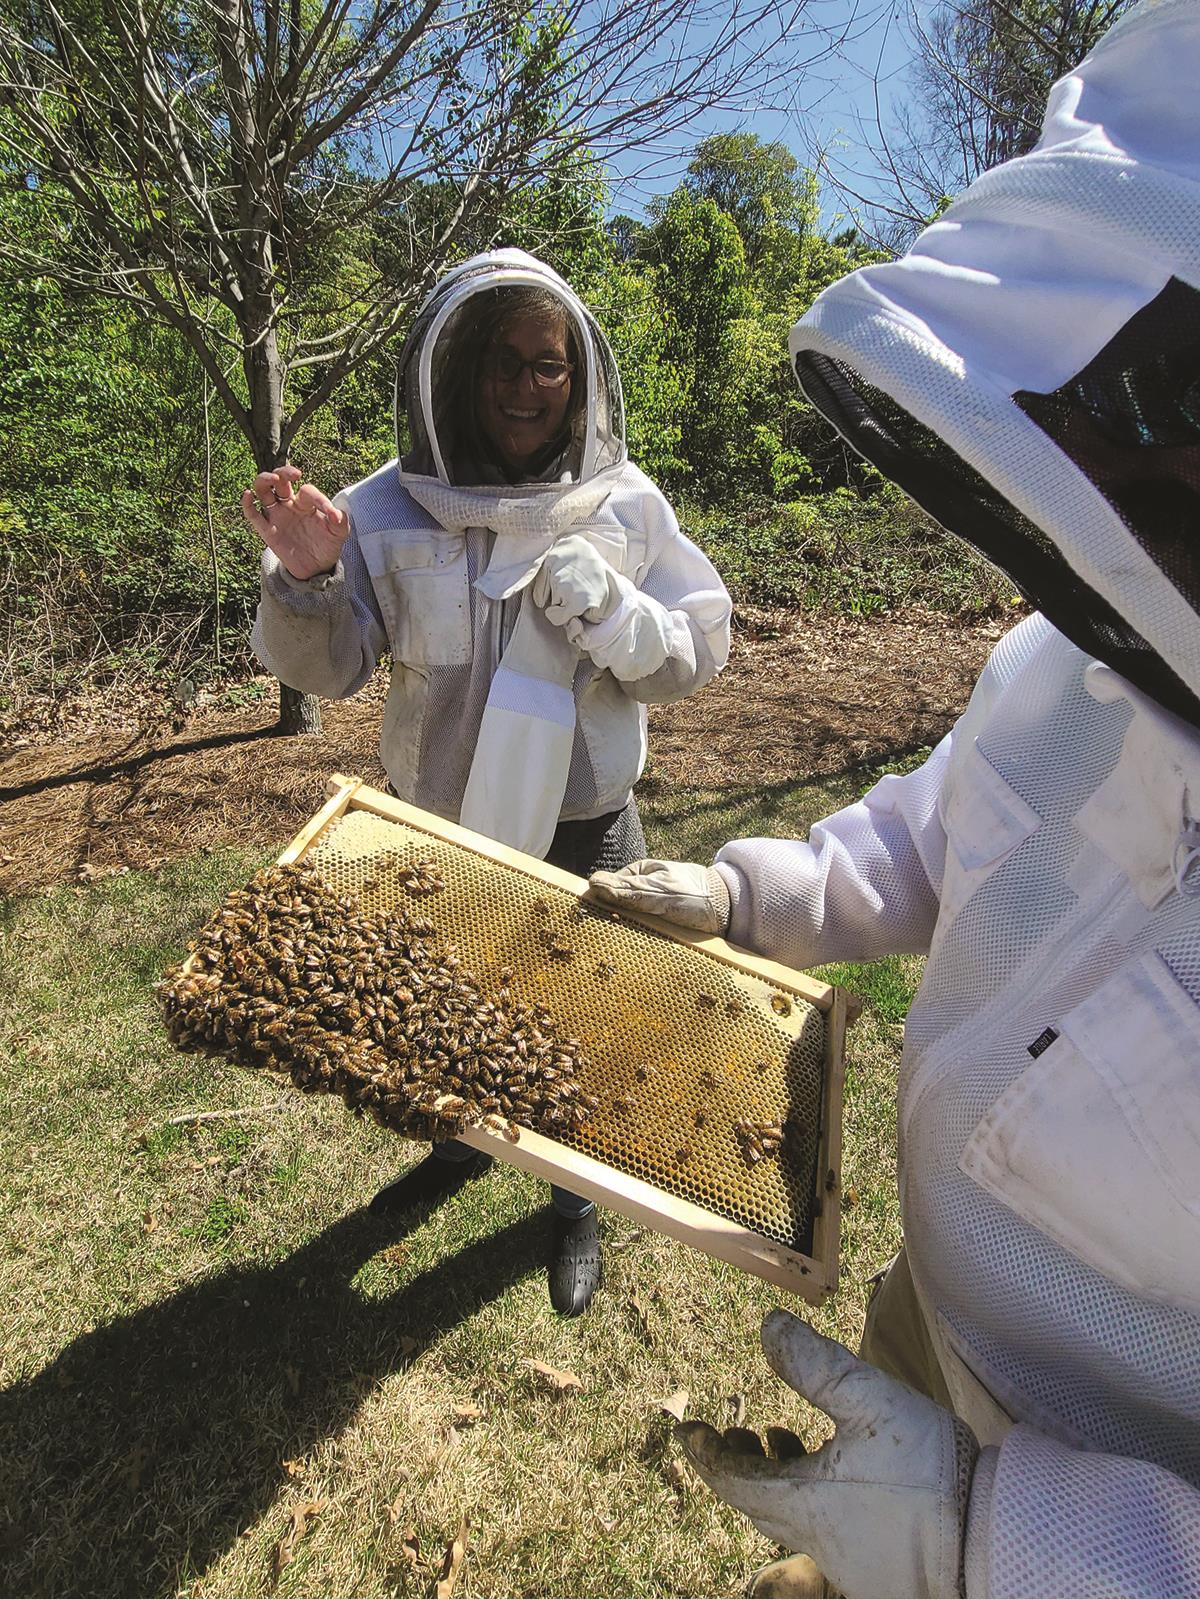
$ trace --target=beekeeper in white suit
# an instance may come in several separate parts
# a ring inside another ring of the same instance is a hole
[[[442,279],[420,311],[401,357],[397,385],[398,458],[331,501],[292,467],[259,474],[242,510],[266,544],[254,647],[266,667],[296,689],[334,698],[361,689],[385,651],[392,657],[391,685],[381,734],[381,758],[399,797],[580,874],[625,864],[646,851],[632,790],[645,762],[647,703],[675,700],[701,688],[726,662],[729,644],[730,597],[707,558],[683,535],[663,494],[626,456],[620,381],[608,344],[587,309],[557,273],[522,251],[504,250],[470,259]],[[551,1300],[564,1315],[582,1312],[601,1278],[595,1206],[555,1188],[556,1221],[549,1271]],[[491,1163],[463,1144],[443,1144],[373,1201],[381,1209],[401,1209],[445,1196]]]
[[[862,269],[826,291],[792,333],[791,350],[803,391],[856,448],[952,529],[1002,565],[1038,609],[997,646],[960,721],[919,771],[884,780],[801,842],[747,839],[723,847],[713,868],[645,861],[598,883],[603,893],[796,965],[927,951],[925,978],[908,1019],[899,1084],[899,1183],[906,1247],[870,1307],[861,1359],[779,1310],[764,1323],[763,1344],[773,1370],[836,1423],[835,1437],[808,1458],[768,1457],[692,1422],[681,1438],[700,1475],[776,1542],[804,1554],[759,1574],[759,1593],[819,1594],[816,1571],[852,1599],[1195,1599],[1200,1589],[1200,337],[1200,2],[1167,0],[1132,9],[1054,90],[1037,150],[980,178],[899,262]]]

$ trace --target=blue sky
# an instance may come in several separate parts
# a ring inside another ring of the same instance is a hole
[[[889,101],[903,91],[905,70],[911,47],[890,0],[810,0],[812,21],[820,30],[846,38],[833,55],[795,76],[787,94],[791,105],[749,109],[735,113],[711,112],[684,133],[641,148],[616,163],[613,210],[640,216],[650,196],[671,190],[684,174],[691,151],[706,133],[746,127],[767,142],[777,141],[787,146],[805,166],[813,164],[816,151],[828,151],[831,162],[862,171],[871,164],[866,144],[874,142],[876,75],[885,121]],[[834,224],[841,205],[831,198],[825,209],[824,221]]]

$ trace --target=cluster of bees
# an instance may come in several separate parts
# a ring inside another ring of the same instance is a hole
[[[778,1157],[785,1141],[792,1129],[782,1122],[756,1122],[749,1120],[741,1120],[734,1124],[734,1132],[740,1146],[744,1160],[752,1168],[764,1159]]]
[[[399,884],[406,893],[416,897],[421,897],[442,892],[445,887],[444,878],[433,861],[423,859],[411,862],[403,862],[390,850],[381,859],[381,865],[394,868]]]
[[[159,991],[170,1036],[177,1048],[223,1053],[243,1063],[287,1070],[300,1089],[339,1092],[347,1104],[408,1137],[441,1140],[481,1123],[515,1141],[524,1127],[555,1135],[586,1120],[599,1104],[581,1088],[579,1040],[561,1037],[547,1009],[515,1000],[507,968],[491,993],[463,967],[457,953],[429,922],[404,910],[365,914],[355,896],[338,894],[309,866],[262,870],[244,889],[231,893],[197,940],[190,961],[167,976]],[[417,861],[411,868],[417,894],[435,892],[443,885],[431,863]]]

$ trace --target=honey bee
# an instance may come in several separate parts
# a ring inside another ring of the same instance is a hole
[[[771,1007],[776,1014],[785,1017],[790,1015],[792,1010],[792,1003],[789,997],[782,993],[772,994]]]

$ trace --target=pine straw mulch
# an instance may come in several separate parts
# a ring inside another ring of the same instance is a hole
[[[152,869],[195,850],[232,846],[270,850],[295,833],[323,801],[326,776],[333,771],[353,773],[381,786],[385,780],[376,749],[387,683],[382,673],[354,700],[325,703],[322,736],[285,739],[274,734],[274,698],[235,710],[210,708],[158,719],[144,709],[108,704],[92,713],[86,735],[72,738],[34,731],[0,751],[0,892],[20,894],[127,869]],[[655,791],[830,776],[934,744],[962,709],[982,663],[1004,629],[996,622],[965,624],[934,612],[909,612],[899,616],[865,619],[743,613],[729,668],[694,699],[651,709],[649,786]]]

